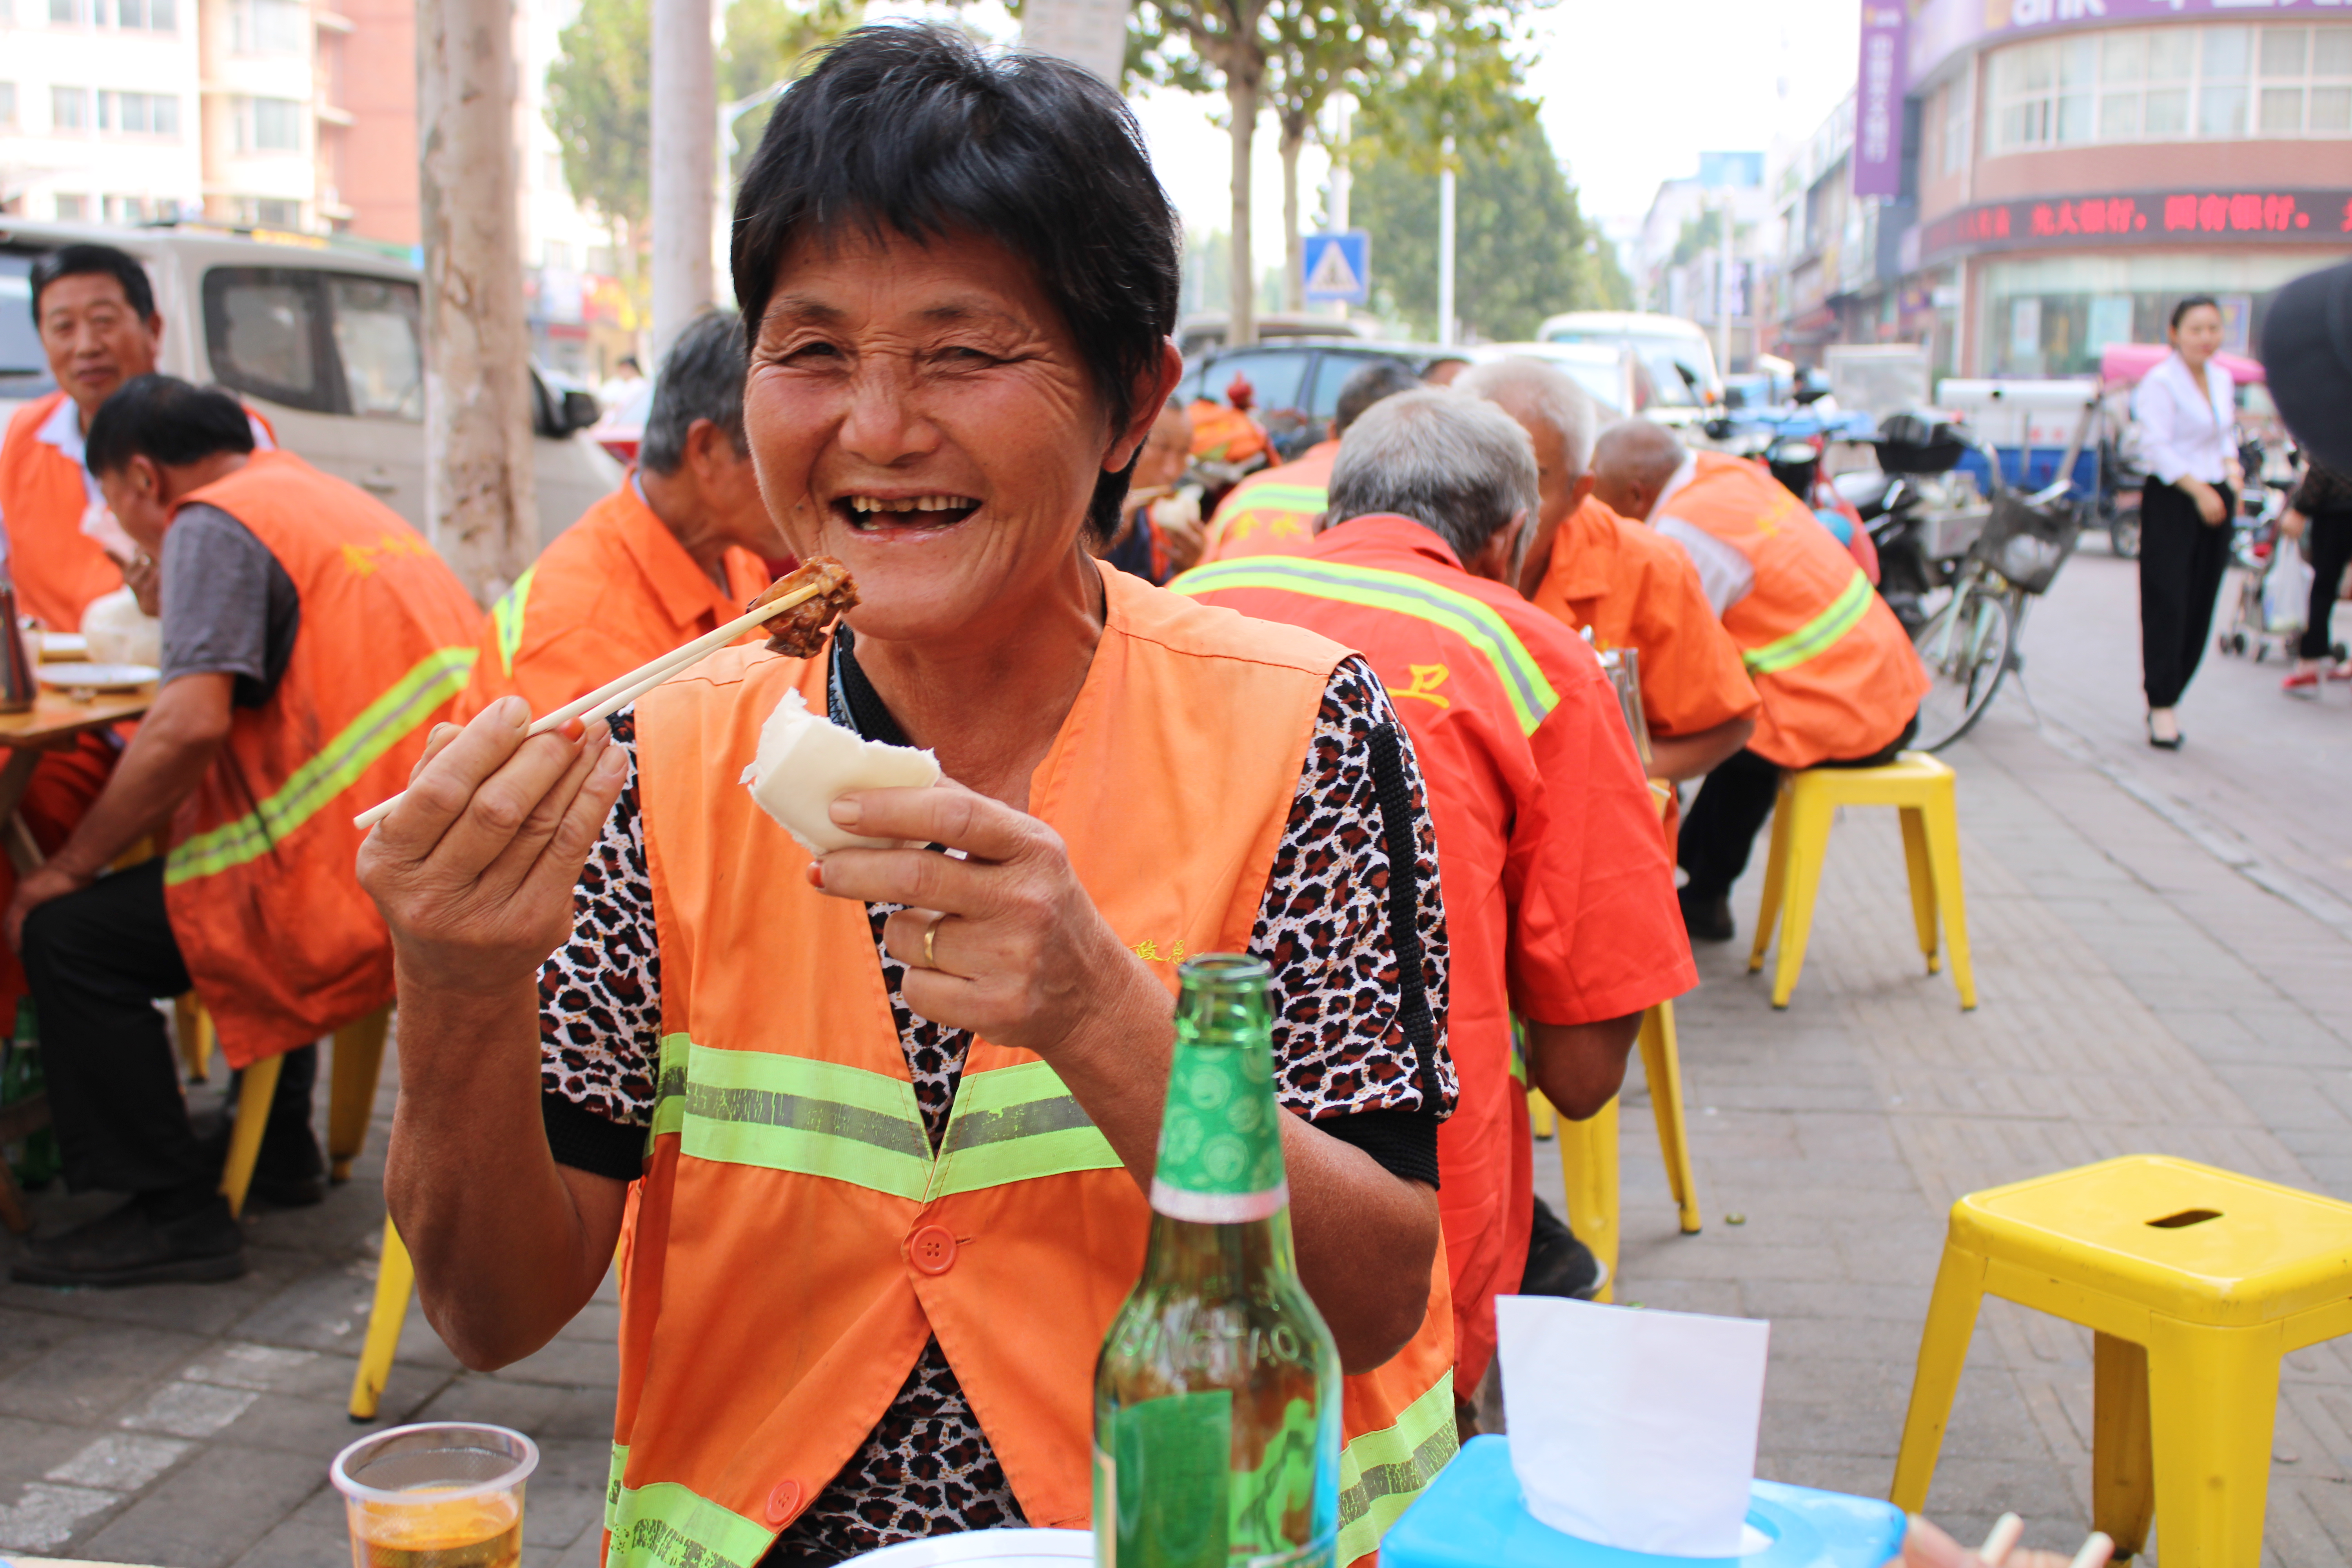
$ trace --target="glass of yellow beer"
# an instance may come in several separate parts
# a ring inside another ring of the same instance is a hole
[[[467,1423],[436,1423],[396,1427],[354,1442],[335,1458],[330,1474],[345,1499],[355,1568],[517,1568],[520,1549],[524,1486],[540,1457],[530,1438],[502,1427]]]

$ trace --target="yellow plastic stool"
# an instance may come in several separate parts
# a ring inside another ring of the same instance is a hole
[[[1967,1195],[1954,1205],[1924,1336],[1890,1499],[1910,1512],[1922,1509],[1983,1294],[1990,1293],[2095,1329],[2094,1525],[2115,1539],[2119,1559],[2143,1548],[2152,1515],[2161,1511],[2167,1568],[2255,1568],[2260,1562],[2281,1359],[2288,1352],[2352,1331],[2352,1205],[2179,1159],[2138,1154]]]
[[[1775,1008],[1786,1008],[1803,964],[1832,822],[1839,805],[1890,805],[1899,807],[1917,939],[1930,974],[1938,971],[1937,918],[1939,910],[1962,1009],[1978,1005],[1965,920],[1952,769],[1927,753],[1906,752],[1891,764],[1871,768],[1815,768],[1784,773],[1774,810],[1768,863],[1748,973],[1761,971],[1777,918],[1787,912],[1770,998]]]
[[[1597,1299],[1612,1301],[1621,1241],[1619,1139],[1619,1098],[1613,1097],[1601,1111],[1580,1122],[1560,1118],[1558,1123],[1569,1226],[1607,1268],[1610,1279]],[[1672,1002],[1655,1005],[1643,1015],[1638,1041],[1671,1192],[1677,1205],[1679,1230],[1684,1234],[1696,1234],[1702,1224],[1690,1163]]]
[[[347,1409],[352,1421],[373,1421],[377,1415],[415,1287],[414,1263],[388,1215],[384,1226],[378,1275],[370,1317]]]
[[[331,1067],[328,1153],[330,1180],[339,1184],[349,1179],[352,1163],[362,1149],[379,1080],[391,1010],[387,1006],[336,1031]],[[220,1188],[234,1215],[242,1213],[281,1067],[281,1058],[271,1057],[245,1068]],[[215,1031],[210,1017],[192,993],[181,1001],[194,1009],[194,1030],[209,1046]],[[191,1028],[183,1012],[183,1029]]]

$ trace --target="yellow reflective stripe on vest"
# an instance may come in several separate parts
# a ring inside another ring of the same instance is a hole
[[[733,1051],[698,1046],[679,1033],[663,1040],[651,1136],[677,1133],[686,1156],[826,1177],[919,1202],[1024,1180],[1088,1170],[1120,1168],[1121,1161],[1048,1065],[1039,1061],[962,1076],[940,1155],[934,1160],[909,1081],[847,1066],[777,1053]]]
[[[354,783],[377,760],[421,725],[462,689],[479,653],[475,647],[449,647],[427,655],[293,773],[280,787],[244,816],[193,837],[169,852],[164,873],[166,885],[175,885],[231,869],[267,854]]]
[[[522,638],[528,596],[535,575],[535,563],[521,574],[506,595],[501,596],[493,606],[491,614],[502,670],[510,677]]]
[[[754,1568],[774,1540],[776,1533],[676,1483],[659,1482],[631,1489],[621,1479],[629,1450],[615,1443],[606,1502],[605,1525],[611,1539],[604,1568]]]
[[[779,1053],[724,1050],[688,1043],[686,1080],[677,1098],[682,1155],[835,1179],[919,1202],[925,1194],[933,1162],[910,1081],[846,1066]],[[666,1068],[672,1053],[665,1043]]]
[[[1874,592],[1865,574],[1857,568],[1848,584],[1825,610],[1794,632],[1743,654],[1743,662],[1752,674],[1773,674],[1802,664],[1832,647],[1864,620]]]
[[[1316,515],[1328,510],[1328,493],[1326,488],[1284,483],[1269,483],[1245,489],[1235,499],[1234,516],[1255,510],[1279,511]]]
[[[1435,1384],[1402,1411],[1391,1426],[1360,1435],[1343,1447],[1339,1476],[1339,1563],[1347,1564],[1375,1550],[1385,1532],[1459,1450],[1452,1373],[1449,1368]]]
[[[1046,1062],[1035,1061],[961,1077],[929,1196],[935,1198],[1013,1182],[1087,1170],[1121,1168],[1120,1159]]]
[[[1498,613],[1476,598],[1403,573],[1300,558],[1260,557],[1217,563],[1185,574],[1171,585],[1174,592],[1194,596],[1224,589],[1258,588],[1292,593],[1408,615],[1437,626],[1469,642],[1490,663],[1508,697],[1524,734],[1534,732],[1559,700],[1537,660]]]

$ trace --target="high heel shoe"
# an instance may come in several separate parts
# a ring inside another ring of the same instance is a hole
[[[2176,732],[2168,738],[2160,737],[2155,732],[2152,715],[2147,719],[2147,742],[2151,747],[2174,752],[2180,750],[2185,737],[2176,728]]]

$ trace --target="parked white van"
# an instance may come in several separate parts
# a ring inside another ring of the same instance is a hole
[[[1657,397],[1649,416],[1655,419],[1678,410],[1688,418],[1699,417],[1722,402],[1723,382],[1707,333],[1695,322],[1677,317],[1645,312],[1581,311],[1552,316],[1542,322],[1536,336],[1546,342],[1592,343],[1633,349],[1649,370]]]
[[[0,216],[0,415],[55,389],[30,312],[30,268],[40,254],[77,242],[111,245],[137,258],[147,269],[164,325],[157,369],[195,383],[218,384],[250,401],[269,420],[284,447],[376,495],[415,525],[425,526],[424,385],[419,271],[406,261],[363,247],[284,237],[267,242],[202,226],[137,227],[24,221]],[[619,484],[620,468],[581,433],[598,417],[593,395],[553,391],[534,369],[534,466],[541,545]]]

